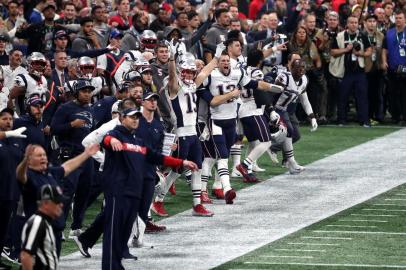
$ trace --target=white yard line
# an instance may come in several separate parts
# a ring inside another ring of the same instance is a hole
[[[364,220],[360,219],[354,220],[346,220],[342,219],[344,220],[338,220],[338,222],[369,222],[382,223],[386,223],[389,221],[385,220]]]
[[[326,250],[310,249],[272,249],[275,251],[280,251],[297,252],[318,252],[325,253],[326,251]]]
[[[402,162],[406,161],[406,145],[404,141],[406,128],[391,134],[327,157],[306,166],[306,171],[298,175],[280,175],[237,192],[237,197],[233,205],[227,205],[222,201],[206,206],[216,214],[211,218],[201,218],[193,217],[190,210],[165,219],[159,222],[169,228],[164,234],[145,235],[145,245],[154,246],[153,249],[131,249],[132,253],[138,256],[138,261],[123,261],[126,270],[139,269],[169,270],[188,269],[200,270],[213,268],[286,236],[342,211],[372,198],[404,183],[405,181]],[[70,270],[82,269],[91,270],[99,270],[101,265],[101,244],[90,250],[92,258],[83,259],[79,252],[61,258],[59,269]],[[292,248],[316,246],[303,243]],[[395,171],[392,164],[400,164]]]
[[[352,238],[346,237],[322,237],[308,236],[304,236],[300,238],[307,239],[320,239],[335,240],[352,240]]]
[[[336,227],[353,228],[377,228],[377,226],[360,225],[349,225],[333,224],[328,224],[330,225],[326,225],[326,227]]]
[[[392,232],[374,231],[342,231],[324,230],[315,230],[312,232],[319,233],[334,233],[353,234],[365,234],[384,235],[398,235],[405,236],[406,234],[406,232]]]
[[[389,199],[385,199],[385,201],[406,201],[406,199],[396,198],[387,198]]]
[[[374,206],[395,206],[402,207],[406,207],[406,205],[393,204],[389,203],[385,204],[386,203],[377,203],[375,204],[371,204]]]
[[[266,265],[287,265],[308,266],[314,266],[335,267],[351,267],[368,268],[399,269],[406,269],[406,265],[383,265],[363,264],[337,264],[317,263],[310,263],[290,262],[285,262],[281,263],[275,262],[254,262],[246,261],[248,262],[244,262],[244,264]]]
[[[302,245],[319,246],[340,246],[339,244],[325,243],[315,243],[299,242],[290,242],[287,244],[292,245]]]
[[[362,211],[376,211],[391,212],[406,212],[406,209],[379,209],[369,208],[365,208],[367,209],[362,209]]]
[[[396,217],[399,215],[392,215],[388,214],[384,215],[372,214],[350,214],[351,216],[355,216],[370,217]]]
[[[259,257],[266,258],[293,258],[308,259],[312,259],[315,257],[311,256],[302,256],[286,255],[262,255]]]

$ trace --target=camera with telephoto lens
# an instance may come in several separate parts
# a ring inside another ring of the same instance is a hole
[[[353,49],[358,52],[359,51],[361,50],[361,43],[358,41],[354,41],[353,44]]]

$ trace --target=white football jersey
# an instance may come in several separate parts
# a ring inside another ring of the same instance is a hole
[[[26,99],[34,94],[38,94],[43,101],[46,102],[48,98],[48,87],[46,78],[43,76],[41,76],[41,79],[37,81],[32,76],[27,73],[23,74],[19,74],[15,76],[14,82],[14,86],[23,87],[26,89],[25,96]]]
[[[208,88],[213,96],[223,95],[232,91],[237,87],[241,88],[249,83],[251,79],[247,74],[245,70],[241,68],[231,68],[231,72],[227,76],[220,72],[217,67],[204,82],[203,85]],[[215,120],[220,120],[235,119],[237,116],[237,103],[236,99],[231,99],[225,103],[214,107],[211,106],[210,109],[211,118]]]
[[[275,107],[280,110],[286,111],[289,104],[296,101],[300,94],[305,93],[308,82],[307,76],[303,75],[297,83],[290,72],[283,72],[278,75],[276,79],[276,83],[285,86],[285,88],[281,94],[277,102]]]
[[[2,66],[3,70],[4,82],[4,86],[10,89],[14,86],[15,78],[17,74],[28,74],[28,72],[24,67],[20,66],[14,69],[11,68],[10,65],[4,65],[6,66]]]
[[[237,60],[234,59],[230,57],[230,64],[231,68],[241,68],[239,67],[245,68],[247,66],[246,62],[246,58],[242,55],[240,55],[237,59]]]
[[[117,70],[114,75],[114,80],[117,85],[121,85],[124,79],[124,74],[131,70],[132,70],[132,66],[133,62],[139,61],[137,60],[143,57],[143,56],[141,52],[136,50],[131,50],[124,54],[125,59]]]
[[[106,84],[105,79],[102,77],[99,76],[91,78],[91,85],[95,87],[95,90],[92,91],[92,104],[96,103],[101,98],[100,94],[101,90]],[[77,80],[71,80],[67,82],[66,82],[64,86],[65,92],[73,92],[74,85]]]
[[[171,98],[168,90],[165,91],[171,110],[171,115],[172,119],[175,124],[175,133],[178,137],[187,136],[197,135],[196,128],[197,115],[196,98],[196,86],[194,83],[190,85],[186,84],[179,80],[179,90],[176,97]]]
[[[7,87],[3,87],[0,91],[0,111],[6,108],[7,107],[7,103],[9,99],[9,94],[10,92],[8,88]]]
[[[238,115],[240,119],[241,118],[257,115],[262,115],[263,113],[263,109],[261,108],[257,108],[257,106],[255,102],[254,95],[253,96],[254,91],[260,91],[262,90],[250,89],[252,88],[243,87],[241,91],[241,96],[242,103],[239,109]],[[263,72],[259,69],[254,67],[247,67],[247,73],[251,78],[252,79],[257,81],[261,80],[265,77],[264,76]]]

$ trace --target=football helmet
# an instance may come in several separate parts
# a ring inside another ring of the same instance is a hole
[[[154,52],[154,48],[158,45],[158,40],[156,34],[151,30],[144,30],[140,37],[141,45],[142,49],[145,51]]]
[[[150,63],[145,59],[143,55],[139,55],[141,56],[134,61],[133,61],[131,66],[133,70],[138,71],[141,75],[141,69],[146,68],[150,68]]]
[[[262,80],[264,79],[264,75],[262,71],[260,69],[256,68],[252,70],[251,69],[251,73],[250,75],[252,79],[257,80]]]
[[[136,82],[137,80],[140,81],[142,80],[141,74],[137,71],[133,70],[127,71],[129,72],[124,73],[123,80],[125,82]]]
[[[195,57],[190,53],[186,53],[177,58],[177,64],[178,72],[180,76],[180,78],[184,83],[189,85],[193,83],[197,75],[197,67],[195,63]]]
[[[45,70],[47,62],[45,57],[42,53],[38,52],[33,52],[28,56],[27,60],[29,73],[39,78],[42,76]]]
[[[92,78],[96,68],[96,66],[92,58],[85,56],[84,56],[80,58],[77,63],[77,68],[78,76],[81,78],[91,79]]]

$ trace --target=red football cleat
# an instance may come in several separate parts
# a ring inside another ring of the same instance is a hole
[[[162,225],[159,225],[151,221],[147,221],[145,231],[146,234],[158,233],[166,230],[166,226]]]
[[[195,216],[199,216],[210,217],[214,215],[214,213],[206,209],[202,204],[199,204],[195,206],[194,205],[192,215]]]
[[[226,204],[233,204],[233,201],[236,197],[236,192],[232,189],[231,189],[225,193],[225,198]]]
[[[176,191],[175,184],[174,182],[169,189],[169,191],[174,197],[176,195]]]
[[[201,194],[200,199],[201,197],[201,203],[204,204],[211,204],[213,203],[211,199],[209,197],[207,191],[202,191]]]
[[[216,197],[216,199],[224,199],[224,194],[223,189],[212,189],[212,195]]]
[[[236,169],[242,174],[244,178],[243,182],[248,183],[255,183],[259,182],[259,181],[256,176],[252,173],[248,173],[248,171],[245,165],[244,164],[240,164],[236,166]]]
[[[153,202],[152,205],[151,210],[158,215],[164,217],[168,216],[168,214],[165,209],[163,203],[164,202]]]

